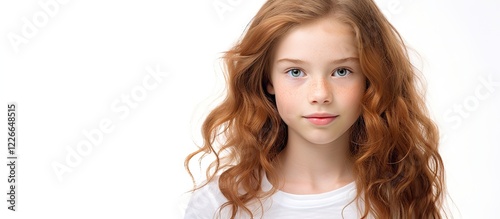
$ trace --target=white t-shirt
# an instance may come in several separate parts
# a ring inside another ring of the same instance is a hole
[[[352,202],[356,194],[356,184],[353,182],[338,189],[328,192],[319,194],[299,195],[279,191],[265,200],[262,200],[263,206],[262,207],[256,202],[249,207],[254,214],[254,218],[275,219],[277,218],[282,219],[293,218],[322,219],[329,218],[359,219],[359,214],[356,205],[356,201]],[[220,218],[224,219],[229,218],[230,207],[225,207],[219,216],[219,207],[228,200],[222,194],[219,189],[217,179],[199,190],[195,191],[192,195],[185,213],[185,219],[209,219]],[[268,191],[272,186],[264,176],[262,187],[264,191]],[[251,218],[247,214],[240,212],[236,218]]]

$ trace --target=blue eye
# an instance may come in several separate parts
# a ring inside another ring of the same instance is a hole
[[[304,74],[301,70],[297,69],[291,69],[287,71],[288,74],[293,77],[300,77],[304,75]]]
[[[335,70],[333,74],[333,76],[338,77],[344,77],[352,73],[351,71],[345,68],[339,68]]]

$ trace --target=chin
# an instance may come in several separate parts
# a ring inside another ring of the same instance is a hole
[[[305,138],[306,139],[312,144],[321,145],[335,144],[336,142],[341,143],[349,142],[350,141],[346,138],[349,138],[349,131],[347,130],[340,132],[337,129],[336,132],[332,130],[331,129],[329,133],[322,132],[314,133],[310,133],[313,134]]]
[[[321,136],[323,137],[310,138],[307,140],[311,143],[317,145],[328,145],[333,143],[339,139],[339,136],[332,137],[326,138],[324,137],[326,136]]]

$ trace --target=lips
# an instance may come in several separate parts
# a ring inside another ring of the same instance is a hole
[[[323,113],[314,113],[316,114],[312,114],[304,116],[304,118],[308,120],[310,122],[315,125],[322,126],[327,125],[334,121],[338,116],[338,115]]]

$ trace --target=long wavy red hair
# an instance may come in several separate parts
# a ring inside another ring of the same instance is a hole
[[[251,201],[266,197],[276,192],[277,188],[265,193],[260,187],[264,172],[272,185],[279,185],[280,181],[276,167],[277,156],[287,144],[287,127],[279,116],[273,97],[266,92],[273,49],[282,36],[292,27],[333,14],[352,27],[356,37],[361,68],[366,77],[366,90],[362,102],[362,114],[352,128],[350,149],[353,161],[358,200],[362,200],[360,209],[364,209],[363,219],[369,215],[379,218],[441,218],[444,192],[444,167],[438,148],[439,137],[437,128],[428,115],[422,93],[418,89],[418,72],[412,65],[405,45],[400,35],[384,16],[372,0],[269,0],[259,10],[240,41],[223,56],[227,83],[227,96],[207,117],[202,126],[203,144],[198,150],[187,156],[185,163],[188,172],[193,177],[189,167],[190,161],[198,155],[214,154],[214,160],[206,170],[207,182],[218,179],[221,192],[228,200],[220,209],[229,207],[234,219],[239,211],[252,214],[247,205]]]

